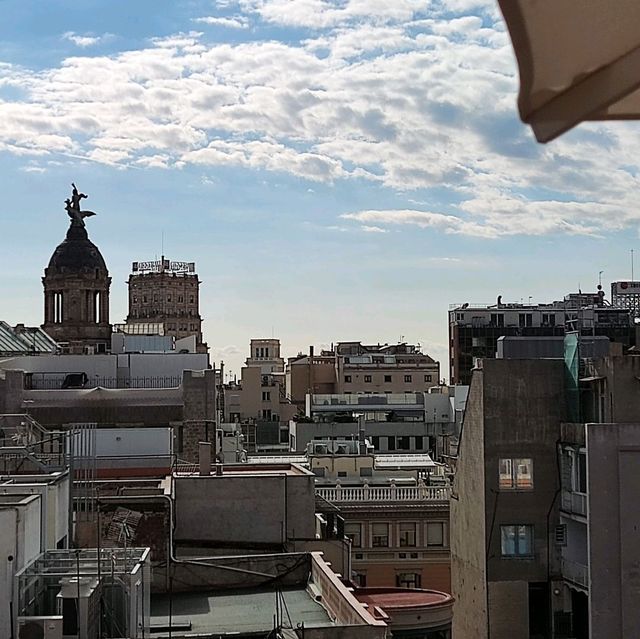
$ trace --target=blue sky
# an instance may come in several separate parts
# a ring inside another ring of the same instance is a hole
[[[419,342],[441,362],[446,375],[447,309],[451,303],[528,300],[547,301],[579,287],[592,290],[602,269],[604,281],[631,276],[629,250],[638,247],[638,124],[585,124],[547,146],[538,145],[516,115],[517,77],[511,46],[495,2],[486,0],[85,0],[0,0],[0,183],[3,187],[0,296],[0,319],[37,325],[42,322],[41,275],[52,251],[63,238],[68,223],[63,203],[72,180],[90,196],[86,206],[99,214],[88,222],[90,237],[100,248],[113,275],[111,321],[126,317],[126,283],[131,261],[153,259],[163,251],[172,259],[195,260],[203,283],[201,302],[206,337],[215,359],[238,373],[251,337],[280,337],[285,355],[342,340]]]

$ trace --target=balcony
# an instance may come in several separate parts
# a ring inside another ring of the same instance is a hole
[[[564,512],[573,514],[587,518],[587,494],[566,490],[562,490],[561,499],[561,508]]]
[[[448,503],[452,489],[448,486],[428,486],[420,484],[416,486],[385,486],[381,487],[373,486],[343,487],[339,485],[334,487],[316,487],[316,495],[331,503],[349,502],[353,503],[376,502],[435,502]]]
[[[589,589],[588,572],[588,567],[583,564],[563,558],[561,561],[561,572],[564,579],[573,583],[587,590]]]
[[[358,407],[363,407],[369,409],[374,406],[424,406],[424,398],[423,393],[412,392],[410,393],[400,393],[386,394],[382,393],[374,394],[313,394],[311,397],[311,405],[314,410],[334,410],[337,408],[349,406]]]

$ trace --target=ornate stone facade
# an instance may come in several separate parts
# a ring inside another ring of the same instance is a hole
[[[62,345],[64,351],[71,353],[107,352],[110,348],[111,328],[109,321],[109,296],[111,280],[106,264],[98,248],[89,240],[86,228],[82,225],[72,222],[67,232],[65,240],[56,248],[49,262],[42,280],[44,288],[44,322],[42,327],[54,340]]]
[[[178,339],[196,335],[197,352],[208,352],[202,337],[202,319],[199,312],[199,288],[200,282],[197,273],[171,269],[172,264],[162,256],[162,260],[153,263],[154,270],[132,272],[128,280],[129,294],[129,311],[126,323],[163,323],[165,335],[171,335]],[[135,263],[134,268],[140,263]]]

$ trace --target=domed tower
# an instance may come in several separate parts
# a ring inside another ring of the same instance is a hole
[[[42,278],[44,289],[44,323],[42,327],[55,341],[63,345],[64,351],[75,354],[106,352],[110,349],[111,329],[109,322],[109,293],[111,281],[106,264],[98,248],[89,240],[84,219],[95,214],[90,211],[80,209],[80,201],[88,196],[81,194],[73,184],[72,198],[66,200],[66,209],[71,221],[65,240],[55,250]]]

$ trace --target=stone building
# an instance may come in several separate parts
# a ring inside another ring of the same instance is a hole
[[[195,263],[171,261],[162,256],[161,260],[148,262],[134,262],[128,282],[129,294],[129,311],[126,324],[146,323],[163,323],[164,334],[174,336],[178,339],[196,335],[197,352],[207,352],[207,346],[202,339],[202,320],[199,310],[199,287],[201,283],[195,271]]]
[[[327,394],[383,394],[423,392],[439,384],[440,378],[439,363],[421,351],[420,346],[406,343],[366,345],[358,341],[338,343],[329,350],[323,350],[316,356],[312,346],[308,355],[301,354],[288,360],[286,377],[288,394],[292,402],[303,408],[306,394],[322,393]]]
[[[89,240],[83,219],[85,211],[80,211],[78,203],[77,213],[68,212],[72,220],[65,239],[54,251],[42,279],[44,290],[44,322],[42,327],[51,338],[60,344],[63,351],[74,353],[107,352],[110,343],[111,329],[109,322],[109,295],[111,280],[105,261],[98,248]]]

